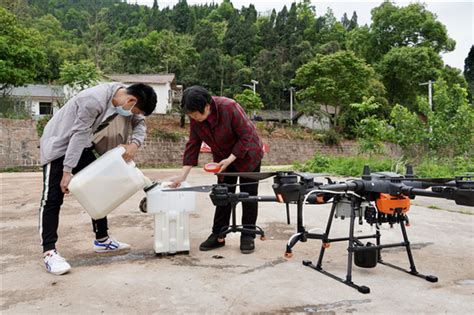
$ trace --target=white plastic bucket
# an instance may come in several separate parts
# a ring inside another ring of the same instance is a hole
[[[105,217],[113,210],[137,192],[142,189],[149,183],[149,179],[144,176],[142,172],[138,169],[133,161],[127,163],[122,156],[125,151],[124,147],[118,147],[107,152],[95,161],[73,176],[68,187],[70,191],[93,219],[99,219]]]

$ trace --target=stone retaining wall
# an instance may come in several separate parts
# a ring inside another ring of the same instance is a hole
[[[36,167],[40,165],[39,158],[39,140],[36,129],[34,120],[22,120],[0,119],[0,169],[15,168]],[[324,154],[352,154],[356,148],[356,144],[352,141],[344,141],[339,148],[332,146],[327,146],[319,142],[314,141],[287,139],[263,139],[270,149],[268,153],[264,156],[263,164],[268,165],[274,165],[291,164],[297,161],[301,162],[310,159],[316,152]],[[175,142],[163,139],[151,139],[146,142],[139,152],[136,162],[140,165],[148,167],[158,167],[180,166],[186,141],[185,139]],[[200,160],[201,165],[211,160],[211,154],[207,153],[201,153]]]

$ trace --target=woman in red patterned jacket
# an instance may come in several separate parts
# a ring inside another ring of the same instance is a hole
[[[213,160],[219,164],[222,172],[259,172],[263,155],[262,142],[258,135],[255,127],[239,104],[234,100],[224,97],[211,96],[207,90],[199,86],[193,86],[184,91],[181,105],[183,110],[191,119],[189,140],[186,145],[183,160],[183,168],[181,174],[173,179],[172,187],[178,187],[187,177],[192,167],[198,165],[198,158],[202,142],[207,143],[212,150]],[[230,224],[231,206],[217,206],[215,212],[212,233],[200,246],[201,251],[216,249],[225,245],[225,241],[219,240],[218,235],[222,228]],[[242,219],[242,225],[255,226],[258,212],[258,203],[242,203],[243,210]],[[255,235],[242,233],[240,247],[242,253],[252,253],[254,249],[254,241]],[[254,196],[258,194],[258,183],[240,186],[240,190]],[[218,183],[236,184],[237,177],[219,176]],[[240,183],[251,183],[255,180],[239,177]],[[235,192],[235,187],[229,187],[230,191]]]

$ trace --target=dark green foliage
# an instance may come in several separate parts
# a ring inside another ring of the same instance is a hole
[[[473,100],[474,92],[474,45],[472,45],[468,55],[465,60],[464,71],[464,76],[468,84],[468,92],[469,90],[471,105]]]
[[[11,97],[3,95],[0,95],[0,118],[17,119],[27,119],[31,118],[31,110],[30,106]]]
[[[19,23],[14,15],[0,6],[0,94],[3,94],[4,90],[14,86],[21,86],[36,79],[39,73],[46,65],[45,53],[39,47],[42,40],[41,35],[35,30],[23,27]]]
[[[40,137],[44,134],[43,133],[44,129],[46,125],[49,121],[51,118],[51,116],[45,116],[36,121],[36,130],[39,138]]]
[[[443,67],[443,63],[440,56],[431,48],[425,47],[402,47],[391,49],[382,59],[377,66],[378,72],[382,74],[384,84],[391,104],[402,104],[416,111],[416,100],[418,95],[427,95],[427,87],[418,85],[430,80],[434,81],[440,77]]]

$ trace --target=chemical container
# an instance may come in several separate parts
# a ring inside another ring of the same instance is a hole
[[[77,199],[93,219],[99,219],[105,217],[113,210],[137,192],[147,186],[151,184],[150,180],[144,176],[142,172],[138,169],[133,161],[127,163],[122,156],[126,149],[122,147],[118,147],[107,152],[78,173],[73,176],[68,187],[70,191]]]
[[[155,187],[147,192],[146,208],[148,213],[154,214],[155,218],[154,249],[155,253],[160,254],[168,253],[172,254],[180,252],[188,252],[190,248],[189,235],[189,212],[196,210],[195,209],[196,192],[172,191],[162,191],[167,188],[169,183],[164,183]],[[187,183],[183,182],[180,187],[190,187]]]

